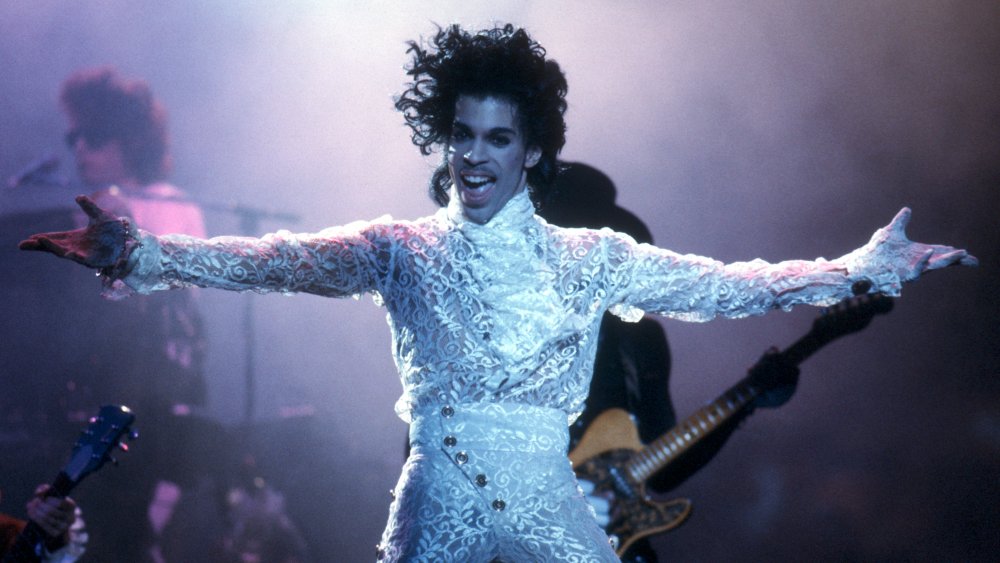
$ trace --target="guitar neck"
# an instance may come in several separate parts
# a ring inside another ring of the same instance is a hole
[[[131,426],[136,417],[128,407],[121,405],[106,405],[101,407],[97,415],[91,418],[88,425],[80,435],[75,444],[69,461],[59,473],[46,492],[47,497],[65,498],[84,477],[100,469],[108,461],[115,461],[109,454],[116,449],[127,451],[125,445],[120,441],[123,437],[131,435]],[[49,538],[39,526],[33,522],[29,522],[6,555],[2,558],[2,563],[23,563],[39,561],[44,541],[57,538]]]
[[[673,462],[692,447],[697,441],[710,434],[742,411],[756,399],[763,390],[747,376],[713,401],[698,410],[668,432],[647,445],[629,461],[626,468],[632,477],[641,482],[647,479],[664,467]],[[786,363],[797,366],[803,361],[832,339],[811,331],[782,352]]]
[[[785,360],[789,365],[798,366],[815,352],[834,339],[833,337],[822,335],[812,330],[794,343],[781,353]]]
[[[629,460],[626,469],[633,478],[642,482],[678,458],[699,440],[715,430],[741,411],[759,395],[760,390],[746,378],[728,390],[715,400],[701,408],[668,432],[647,445],[638,453]]]

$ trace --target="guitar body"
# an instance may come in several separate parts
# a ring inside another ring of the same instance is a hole
[[[594,419],[582,437],[577,445],[569,455],[570,461],[576,466],[604,452],[620,449],[642,450],[643,446],[637,429],[628,412],[622,409],[614,408],[603,412]]]
[[[577,477],[594,482],[596,493],[608,492],[614,495],[608,532],[617,539],[616,553],[621,557],[636,540],[675,528],[686,520],[691,510],[691,502],[687,499],[677,499],[666,501],[655,501],[648,497],[644,482],[634,479],[628,470],[628,465],[634,456],[643,449],[637,430],[628,413],[621,409],[610,409],[597,417],[591,424],[577,446],[570,454]]]

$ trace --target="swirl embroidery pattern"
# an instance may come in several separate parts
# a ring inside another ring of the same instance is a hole
[[[633,241],[629,236],[606,230],[566,229],[551,225],[535,215],[527,192],[518,193],[487,225],[465,221],[457,204],[415,221],[394,221],[388,218],[330,228],[314,234],[293,234],[283,230],[260,238],[221,237],[205,240],[176,235],[160,236],[142,233],[142,244],[130,257],[124,284],[138,293],[195,285],[241,291],[307,293],[340,298],[370,293],[386,308],[392,335],[392,351],[404,389],[395,410],[407,422],[411,411],[430,404],[508,402],[561,409],[571,422],[582,409],[591,374],[600,319],[605,309],[635,321],[644,311],[690,321],[705,321],[718,315],[740,317],[805,303],[828,305],[850,295],[851,275],[841,261],[790,261],[772,264],[759,260],[727,264],[699,256],[680,254]],[[878,282],[889,287],[899,279]]]

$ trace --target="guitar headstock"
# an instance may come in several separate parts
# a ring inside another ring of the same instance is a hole
[[[118,450],[127,451],[127,446],[121,441],[132,434],[131,426],[136,418],[128,407],[117,405],[102,406],[97,415],[91,418],[88,426],[80,435],[73,448],[70,460],[62,472],[73,486],[91,473],[96,471],[109,461],[114,461],[111,454]]]
[[[844,300],[823,310],[822,314],[814,321],[812,333],[816,336],[827,341],[864,329],[876,315],[888,313],[892,308],[894,303],[892,298],[880,293],[869,294],[865,293]]]

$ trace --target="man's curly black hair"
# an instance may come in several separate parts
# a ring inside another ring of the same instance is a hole
[[[528,181],[536,201],[542,201],[558,172],[557,156],[565,143],[566,79],[558,64],[552,60],[546,60],[546,51],[523,30],[508,24],[473,33],[463,30],[457,24],[439,29],[424,48],[414,40],[408,43],[412,60],[406,71],[413,80],[395,100],[395,107],[402,112],[407,125],[412,129],[412,140],[426,156],[434,146],[446,146],[452,131],[456,103],[461,94],[478,98],[497,97],[513,104],[527,147],[536,146],[543,152],[538,163],[528,170]],[[446,160],[435,170],[430,182],[430,196],[441,206],[448,205],[450,179]]]

